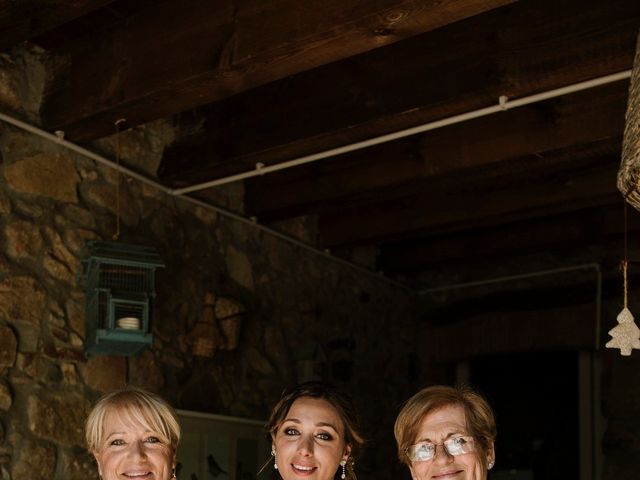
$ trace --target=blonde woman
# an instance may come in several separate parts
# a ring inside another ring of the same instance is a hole
[[[176,454],[180,437],[180,429],[175,411],[159,396],[139,388],[129,387],[105,395],[96,404],[88,416],[85,427],[87,447],[96,460],[101,480],[119,480],[126,478],[152,480],[168,480],[175,479]]]

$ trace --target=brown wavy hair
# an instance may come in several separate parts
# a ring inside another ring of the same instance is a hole
[[[364,444],[364,440],[359,430],[359,426],[355,408],[351,397],[331,384],[317,381],[304,383],[285,391],[273,409],[266,427],[268,434],[273,439],[295,401],[300,398],[312,398],[325,400],[335,408],[343,424],[344,436],[345,443],[351,446],[351,451],[347,466],[350,478],[356,478],[353,469],[354,459],[358,456]],[[335,479],[339,478],[338,472]]]

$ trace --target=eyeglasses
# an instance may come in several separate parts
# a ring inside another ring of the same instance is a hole
[[[429,442],[424,442],[409,446],[405,451],[410,461],[417,462],[427,461],[431,459],[435,456],[437,446],[442,445],[449,455],[456,456],[472,452],[474,449],[474,439],[470,436],[456,436],[448,439],[441,443],[437,444]]]

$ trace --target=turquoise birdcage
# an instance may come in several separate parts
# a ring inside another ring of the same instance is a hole
[[[134,355],[152,344],[152,335],[150,331],[150,324],[155,296],[155,269],[165,266],[155,249],[144,246],[104,241],[91,241],[86,244],[82,262],[82,272],[79,279],[80,284],[86,289],[86,355],[102,354],[111,355]]]

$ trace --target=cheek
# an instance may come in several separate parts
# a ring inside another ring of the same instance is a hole
[[[416,463],[409,467],[411,474],[412,478],[415,479],[420,480],[427,477],[428,465],[425,464],[428,462],[423,462],[421,463]]]

